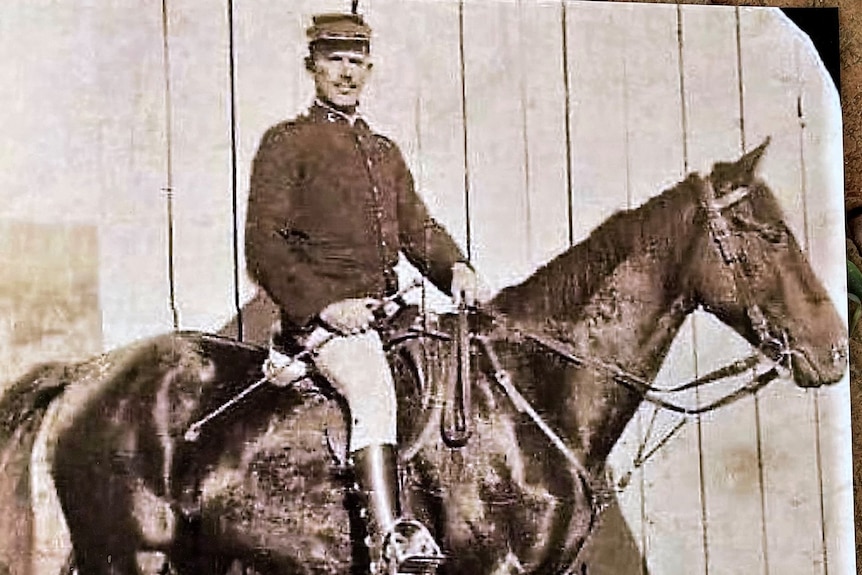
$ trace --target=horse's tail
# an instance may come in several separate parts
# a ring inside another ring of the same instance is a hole
[[[0,398],[0,574],[29,575],[32,570],[34,548],[34,503],[31,496],[33,476],[31,466],[31,456],[44,419],[49,407],[66,389],[68,378],[64,377],[68,366],[57,364],[47,364],[35,368],[12,384]]]

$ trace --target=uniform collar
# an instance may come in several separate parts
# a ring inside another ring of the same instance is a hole
[[[312,118],[319,121],[330,123],[347,124],[353,126],[357,123],[366,123],[363,117],[358,111],[351,115],[344,112],[323,101],[319,98],[316,98],[310,110]]]

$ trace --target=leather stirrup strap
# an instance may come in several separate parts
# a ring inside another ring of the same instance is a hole
[[[459,448],[465,446],[472,434],[471,423],[471,337],[470,312],[467,306],[462,303],[459,307],[457,329],[451,362],[453,367],[449,371],[446,389],[445,406],[442,414],[441,428],[444,441],[450,447]]]

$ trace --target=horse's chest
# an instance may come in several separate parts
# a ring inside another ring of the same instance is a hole
[[[467,446],[459,450],[449,449],[441,446],[431,452],[431,468],[436,470],[435,484],[446,511],[448,544],[469,556],[495,556],[503,549],[515,548],[519,557],[531,557],[544,545],[543,536],[553,524],[555,514],[564,502],[562,490],[555,489],[553,478],[549,478],[543,465],[537,465],[532,453],[524,449],[519,432],[522,422],[508,413],[493,412],[475,419],[474,434]]]

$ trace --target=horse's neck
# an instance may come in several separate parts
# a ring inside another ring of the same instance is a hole
[[[502,310],[516,321],[554,328],[558,336],[575,346],[645,377],[654,375],[684,318],[695,307],[690,292],[693,252],[706,230],[697,220],[698,204],[695,184],[687,180],[636,209],[614,215],[603,224],[585,241],[560,255],[522,284],[504,290],[497,298]]]
[[[626,282],[608,282],[586,306],[585,320],[576,325],[570,336],[571,345],[583,356],[615,366],[644,380],[654,381],[673,342],[690,310],[685,297],[664,292],[659,284],[644,276],[640,282],[637,261],[630,261],[621,266],[619,274],[626,277]],[[582,372],[571,383],[572,387],[574,418],[581,430],[588,429],[588,433],[581,434],[580,441],[585,452],[592,461],[603,461],[637,410],[643,397],[620,384],[611,374]]]
[[[610,364],[650,382],[655,378],[683,322],[694,306],[687,289],[692,247],[697,245],[703,231],[696,223],[696,204],[692,190],[678,187],[632,212],[621,214],[618,221],[602,227],[588,241],[595,245],[607,247],[611,254],[574,248],[540,272],[547,277],[531,278],[544,286],[561,286],[566,292],[550,297],[536,297],[535,289],[524,291],[525,300],[512,308],[520,321],[552,327],[555,336],[566,341],[579,355]],[[570,385],[567,417],[576,425],[580,444],[592,462],[603,461],[635,412],[642,398],[610,377],[580,369]],[[593,262],[579,263],[577,257],[596,258]],[[606,262],[601,267],[596,260]],[[578,294],[573,302],[572,293]]]

